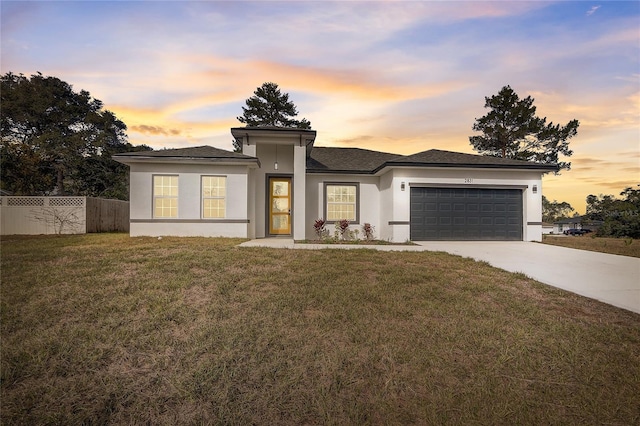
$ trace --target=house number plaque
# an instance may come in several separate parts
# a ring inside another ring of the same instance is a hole
[[[468,184],[473,183],[473,178],[464,178],[464,183]]]

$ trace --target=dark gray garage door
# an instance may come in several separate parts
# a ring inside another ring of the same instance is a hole
[[[522,240],[523,225],[522,220],[522,191],[518,189],[453,188],[419,188],[410,188],[410,236],[413,241],[439,240]]]

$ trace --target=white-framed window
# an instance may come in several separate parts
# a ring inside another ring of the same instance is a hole
[[[325,183],[324,187],[325,199],[325,217],[328,222],[333,222],[345,219],[355,223],[359,222],[359,206],[358,197],[359,185],[356,183]]]
[[[178,218],[178,175],[153,175],[153,218]]]
[[[202,181],[201,185],[202,189],[202,218],[226,218],[226,176],[202,176]]]

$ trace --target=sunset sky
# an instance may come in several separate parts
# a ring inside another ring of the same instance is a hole
[[[533,96],[539,116],[563,125],[574,118],[581,121],[577,136],[571,140],[572,170],[544,177],[543,194],[551,200],[566,201],[583,214],[587,194],[619,194],[624,188],[640,184],[640,2],[581,1],[545,2],[416,2],[394,1],[360,2],[213,2],[116,1],[108,2],[0,2],[0,7],[1,31],[1,73],[31,74],[38,72],[61,79],[99,99],[128,126],[129,142],[159,149],[206,145],[232,150],[230,128],[242,125],[236,120],[246,99],[264,82],[275,81],[297,106],[300,118],[307,118],[318,133],[315,146],[357,147],[407,155],[432,148],[473,153],[469,140],[475,119],[485,115],[484,97],[493,95],[508,84],[522,97]]]

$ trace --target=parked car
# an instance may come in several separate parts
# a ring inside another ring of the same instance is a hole
[[[581,236],[586,233],[588,233],[583,229],[568,229],[563,232],[566,235]]]
[[[594,232],[590,229],[584,228],[581,230],[585,233],[589,233]]]

